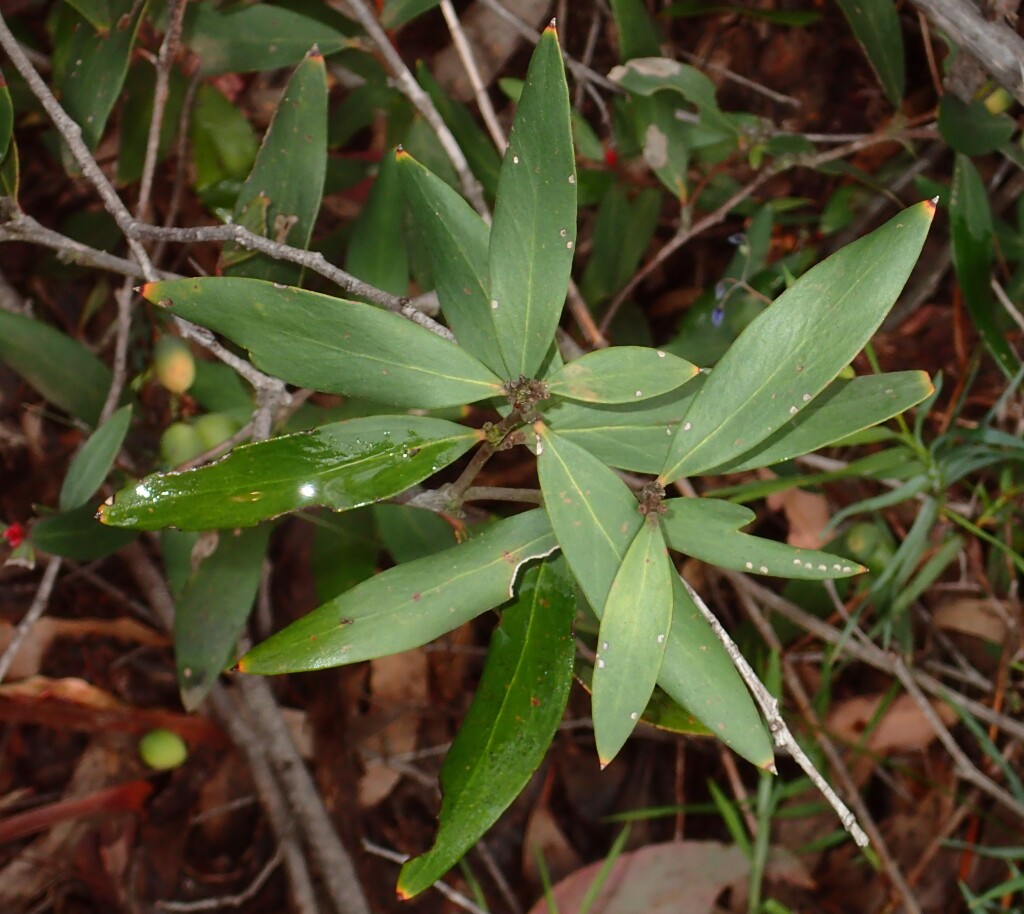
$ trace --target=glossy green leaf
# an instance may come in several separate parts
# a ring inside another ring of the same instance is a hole
[[[939,101],[937,124],[943,140],[955,151],[970,156],[980,156],[994,151],[1010,140],[1016,128],[1015,120],[1005,113],[993,114],[982,101],[965,102],[952,93],[945,93]]]
[[[430,851],[404,864],[396,888],[401,898],[412,898],[444,875],[515,800],[540,764],[561,720],[571,684],[575,649],[572,632],[576,603],[572,578],[561,556],[526,569],[516,600],[502,611],[501,623],[493,635],[481,681],[469,711],[443,765],[440,778],[443,795],[437,837]]]
[[[889,102],[898,110],[903,99],[905,80],[904,49],[900,18],[893,0],[838,0],[838,4],[847,20],[856,39],[863,49]]]
[[[504,367],[488,305],[487,282],[487,253],[489,229],[480,217],[456,191],[405,153],[399,152],[397,159],[406,199],[413,222],[428,251],[439,300],[444,316],[460,344],[495,372],[504,373]]]
[[[980,175],[970,159],[958,153],[956,157],[950,199],[950,215],[953,262],[966,307],[987,349],[1008,378],[1012,379],[1020,366],[1020,361],[1003,330],[995,320],[997,305],[990,286],[992,266],[994,259],[992,214],[989,207],[988,194]]]
[[[189,531],[250,526],[289,511],[321,505],[340,511],[375,502],[403,491],[455,460],[480,439],[480,432],[443,420],[420,416],[381,416],[347,421],[236,448],[228,456],[212,464],[179,473],[154,474],[121,491],[100,510],[105,524],[151,530],[172,526]]]
[[[635,472],[657,474],[668,456],[673,436],[703,379],[698,377],[677,391],[641,403],[615,405],[587,404],[563,400],[546,401],[544,413],[545,420],[565,439],[583,447],[608,465]]]
[[[456,545],[456,532],[452,525],[436,513],[408,505],[390,504],[373,505],[372,510],[381,541],[396,563],[412,561],[444,550]]]
[[[0,358],[20,375],[50,403],[93,426],[97,422],[112,380],[110,370],[82,344],[48,325],[29,317],[0,310]]]
[[[205,75],[278,69],[299,64],[313,45],[318,45],[322,54],[330,54],[346,46],[349,36],[355,31],[333,27],[319,20],[279,6],[259,2],[225,8],[213,3],[190,4],[185,19],[183,39],[200,60],[201,72]]]
[[[132,418],[132,407],[128,405],[118,410],[90,436],[72,461],[62,484],[59,500],[60,511],[69,511],[84,505],[96,492],[107,476],[120,450]]]
[[[352,235],[346,254],[345,270],[371,285],[397,296],[406,296],[409,292],[409,258],[404,236],[404,216],[400,178],[394,158],[385,154],[367,200],[353,224]]]
[[[611,404],[636,402],[654,398],[678,388],[696,376],[699,369],[691,363],[665,352],[651,348],[631,346],[619,346],[592,352],[570,362],[546,379],[551,395],[585,402]]]
[[[630,545],[643,522],[636,499],[622,481],[596,457],[538,424],[542,447],[537,462],[547,512],[560,545],[580,587],[597,616],[601,616],[614,579]],[[720,739],[754,764],[763,765],[771,759],[771,747],[757,711],[725,650],[673,575],[673,616],[658,683],[675,700],[686,707]]]
[[[240,110],[211,85],[202,82],[197,90],[190,120],[190,138],[196,177],[196,188],[201,191],[223,181],[242,181],[250,172],[259,148],[259,143],[250,125]]]
[[[53,62],[55,86],[63,107],[82,129],[82,139],[90,149],[94,149],[101,137],[110,114],[123,86],[138,28],[146,9],[147,3],[135,3],[130,0],[117,0],[111,4],[113,27],[108,31],[98,31],[85,19],[69,7],[63,7],[58,14]]]
[[[248,225],[253,207],[258,208],[260,224],[265,222],[265,234],[273,240],[301,248],[308,246],[322,199],[327,157],[327,85],[323,56],[314,50],[296,67],[261,145],[252,169],[239,194],[234,211],[235,221]],[[249,277],[287,284],[299,284],[303,269],[294,263],[279,261],[260,253],[224,245],[224,275]]]
[[[628,739],[653,693],[662,662],[672,618],[674,570],[669,560],[666,545],[656,516],[651,515],[641,527],[626,553],[612,584],[601,618],[596,659],[592,682],[592,703],[596,746],[602,768],[611,761]]]
[[[813,451],[883,422],[921,402],[933,392],[934,388],[927,374],[920,371],[904,371],[834,381],[790,422],[747,453],[707,471],[716,475],[769,466]]]
[[[66,558],[84,561],[93,561],[113,554],[137,537],[136,531],[104,527],[96,518],[95,506],[88,504],[71,511],[43,517],[32,525],[29,538],[34,546],[41,551]]]
[[[252,279],[209,277],[145,284],[141,293],[153,303],[166,303],[177,314],[216,331],[249,350],[254,365],[294,385],[407,407],[430,408],[462,405],[501,394],[501,382],[468,352],[399,316],[368,305]]]
[[[730,347],[701,388],[676,436],[662,477],[667,481],[702,472],[751,450],[808,406],[853,358],[873,334],[899,294],[919,254],[936,208],[927,200],[900,213],[881,228],[845,247],[805,273],[766,310],[757,316]]]
[[[568,94],[560,48],[554,26],[546,28],[533,54],[501,169],[489,248],[489,279],[490,309],[508,379],[534,376],[547,356],[564,304],[576,240],[576,173],[571,131]]]
[[[0,73],[0,161],[6,156],[13,134],[14,114],[13,105],[9,89],[1,71]]]
[[[673,574],[673,617],[658,683],[670,697],[693,713],[719,739],[758,768],[771,769],[774,763],[773,744],[759,712],[727,652],[696,605],[678,574]]]
[[[381,544],[373,521],[372,508],[368,507],[344,513],[315,516],[308,518],[316,525],[310,559],[316,597],[319,602],[326,602],[372,576],[377,570]]]
[[[393,567],[323,605],[251,650],[237,664],[245,673],[274,674],[333,667],[408,650],[428,642],[509,599],[524,563],[549,554],[557,548],[545,511],[535,510],[500,521],[469,541],[442,553]]]
[[[440,0],[385,0],[381,14],[381,24],[388,29],[394,29],[411,21],[426,12],[438,6]]]
[[[234,657],[238,640],[243,631],[259,587],[264,557],[272,525],[268,524],[249,530],[219,533],[214,549],[191,574],[176,604],[174,622],[175,657],[182,703],[187,711],[195,710],[204,700],[220,674]]]
[[[750,522],[754,515],[742,508],[743,516],[732,503],[706,498],[678,498],[665,501],[666,512],[661,519],[669,546],[674,550],[714,565],[748,573],[807,580],[837,579],[861,573],[867,569],[857,563],[825,552],[796,548],[783,543],[739,532],[738,528]]]

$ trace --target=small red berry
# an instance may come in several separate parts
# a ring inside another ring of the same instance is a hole
[[[2,536],[11,549],[15,549],[22,544],[25,538],[25,528],[19,523],[13,523],[3,531]]]
[[[607,148],[604,153],[604,164],[609,167],[614,167],[618,161],[618,152],[613,148]]]

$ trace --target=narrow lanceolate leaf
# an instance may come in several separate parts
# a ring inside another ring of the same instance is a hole
[[[134,3],[130,0],[118,0],[111,8],[113,27],[99,32],[85,19],[68,6],[58,11],[54,59],[55,83],[63,106],[82,129],[82,139],[92,150],[99,142],[110,114],[122,88],[139,25],[146,10],[147,3]]]
[[[235,207],[235,221],[257,230],[265,226],[265,234],[275,241],[302,248],[308,245],[322,198],[327,157],[327,89],[324,61],[319,51],[314,50],[299,64],[291,78],[258,153],[253,168],[239,194]],[[303,269],[295,264],[273,259],[265,255],[226,245],[224,274],[257,278],[282,283],[299,283]],[[260,210],[258,225],[250,224],[254,208]]]
[[[703,379],[699,376],[678,390],[638,404],[588,404],[559,399],[547,400],[544,405],[544,418],[563,439],[581,446],[610,466],[635,472],[656,474],[664,467],[674,435]]]
[[[558,547],[544,511],[535,510],[503,520],[468,542],[440,553],[393,567],[323,605],[254,648],[239,661],[238,668],[247,673],[274,674],[326,668],[396,653],[419,646],[509,600],[523,563],[550,554]]]
[[[678,388],[694,377],[700,370],[690,362],[660,350],[636,346],[621,346],[592,352],[570,362],[545,380],[552,395],[585,402],[614,404],[636,402],[653,398]]]
[[[614,580],[602,614],[592,684],[592,701],[596,746],[602,768],[610,762],[628,739],[652,695],[661,666],[672,619],[674,570],[669,560],[666,545],[656,516],[649,516],[629,547]]]
[[[555,27],[548,26],[537,45],[527,75],[500,174],[489,248],[489,305],[508,379],[534,376],[544,360],[553,339],[565,298],[576,239],[576,174],[571,132],[568,91]]]
[[[504,374],[504,367],[488,305],[487,282],[487,256],[489,229],[480,217],[452,187],[426,169],[407,153],[399,151],[397,161],[409,212],[419,234],[426,246],[441,308],[450,327],[461,345],[496,373]]]
[[[722,741],[740,755],[760,768],[769,769],[773,766],[773,746],[767,730],[747,689],[727,652],[694,602],[678,574],[673,574],[673,619],[658,681],[659,686],[678,703],[688,709]]]
[[[119,452],[131,420],[132,407],[128,405],[115,412],[86,442],[71,463],[62,485],[58,504],[62,511],[69,511],[86,503],[96,492],[108,474]]]
[[[396,315],[372,306],[251,279],[208,277],[145,284],[140,291],[150,301],[168,306],[174,313],[221,333],[248,350],[255,366],[292,384],[327,392],[340,393],[404,407],[433,408],[462,405],[501,394],[501,382],[482,363],[456,345]]]
[[[84,345],[46,324],[23,315],[0,310],[0,360],[6,363],[52,404],[91,425],[97,424],[111,381],[111,371]]]
[[[898,108],[902,102],[905,82],[904,47],[900,18],[894,0],[838,0],[838,4],[847,20],[856,39],[863,49],[887,98],[893,106]]]
[[[217,463],[180,473],[151,474],[136,485],[124,489],[99,510],[105,524],[151,530],[172,526],[188,531],[251,526],[289,511],[323,505],[339,512],[372,503],[402,492],[458,458],[482,437],[479,432],[441,419],[415,416],[378,416],[335,423],[304,432],[239,447]]]
[[[85,505],[73,510],[44,517],[32,524],[29,538],[33,546],[43,552],[62,557],[86,561],[92,561],[114,553],[137,537],[137,531],[105,527],[96,519],[94,510],[91,505]]]
[[[243,630],[258,589],[266,547],[272,525],[267,524],[257,528],[233,533],[226,531],[219,534],[214,551],[206,557],[189,578],[175,607],[174,628],[175,654],[180,693],[185,709],[191,711],[200,705],[220,674],[235,655],[237,642]]]
[[[344,47],[355,30],[346,28],[346,23],[337,19],[329,23],[274,4],[259,2],[227,7],[209,3],[190,4],[186,13],[183,40],[200,60],[200,70],[203,75],[273,70],[298,64],[315,42],[326,55]]]
[[[934,387],[926,373],[921,371],[904,371],[834,381],[789,423],[748,452],[707,471],[712,474],[729,473],[772,465],[813,451],[889,419],[924,400],[933,392]]]
[[[541,440],[538,467],[547,512],[558,541],[582,591],[600,619],[614,579],[631,544],[644,521],[634,496],[617,476],[597,458],[538,423],[534,426]],[[726,652],[688,596],[673,583],[673,614],[658,684],[740,755],[758,765],[770,763],[772,749],[757,711]]]
[[[954,171],[950,204],[951,234],[954,266],[967,308],[983,342],[998,365],[1011,380],[1020,366],[1020,359],[996,319],[997,305],[990,286],[992,264],[994,260],[993,228],[987,190],[977,169],[967,156],[957,153]]]
[[[391,156],[385,156],[381,161],[368,198],[351,227],[351,236],[346,254],[345,269],[353,275],[373,286],[396,296],[405,296],[409,290],[409,260],[404,227],[405,222],[402,201],[403,193],[395,161]]]
[[[12,99],[3,73],[0,71],[0,161],[2,161],[7,152],[13,133],[14,113]]]
[[[745,508],[742,516],[733,503],[707,498],[677,498],[663,502],[668,510],[662,519],[665,535],[670,548],[713,565],[750,573],[796,579],[817,580],[842,578],[861,573],[867,569],[857,563],[822,551],[801,549],[778,542],[740,532],[738,528],[750,522],[754,516]]]
[[[520,793],[541,762],[562,717],[572,679],[575,648],[571,632],[576,606],[572,577],[562,557],[548,559],[526,571],[516,600],[502,611],[502,621],[491,640],[486,665],[472,705],[447,756],[440,775],[443,797],[437,837],[431,850],[403,865],[396,890],[403,899],[413,897],[444,875],[484,833]]]
[[[667,482],[707,470],[747,452],[796,417],[838,375],[870,338],[898,296],[919,254],[936,208],[933,202],[925,201],[900,213],[882,227],[846,247],[811,269],[747,326],[716,366],[697,395],[678,432],[661,478]]]
[[[539,421],[533,426],[537,436],[538,472],[547,512],[559,543],[587,600],[599,616],[602,612],[614,578],[631,543],[643,523],[637,500],[620,478],[602,462],[583,448],[562,438]]]

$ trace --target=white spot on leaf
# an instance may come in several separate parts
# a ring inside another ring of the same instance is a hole
[[[147,498],[151,496],[151,491],[143,484],[141,483],[136,487],[135,492],[138,496],[143,498]]]

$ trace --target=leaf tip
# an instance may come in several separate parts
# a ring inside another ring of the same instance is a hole
[[[250,672],[249,666],[246,661],[246,657],[244,656],[237,661],[236,661],[234,665],[229,668],[229,672],[235,672],[246,673]]]
[[[323,61],[323,55],[317,43],[314,43],[313,45],[307,53],[307,59]]]
[[[114,497],[111,495],[98,507],[94,517],[101,523],[110,525],[106,517],[106,509],[112,506],[114,502]]]
[[[546,28],[544,33],[552,33],[557,40],[558,35],[557,28],[557,17],[553,17]]]
[[[929,218],[933,217],[936,211],[940,199],[939,195],[937,195],[923,203],[924,206]]]
[[[414,893],[410,891],[400,884],[396,886],[396,896],[401,901],[408,901],[413,897]]]

